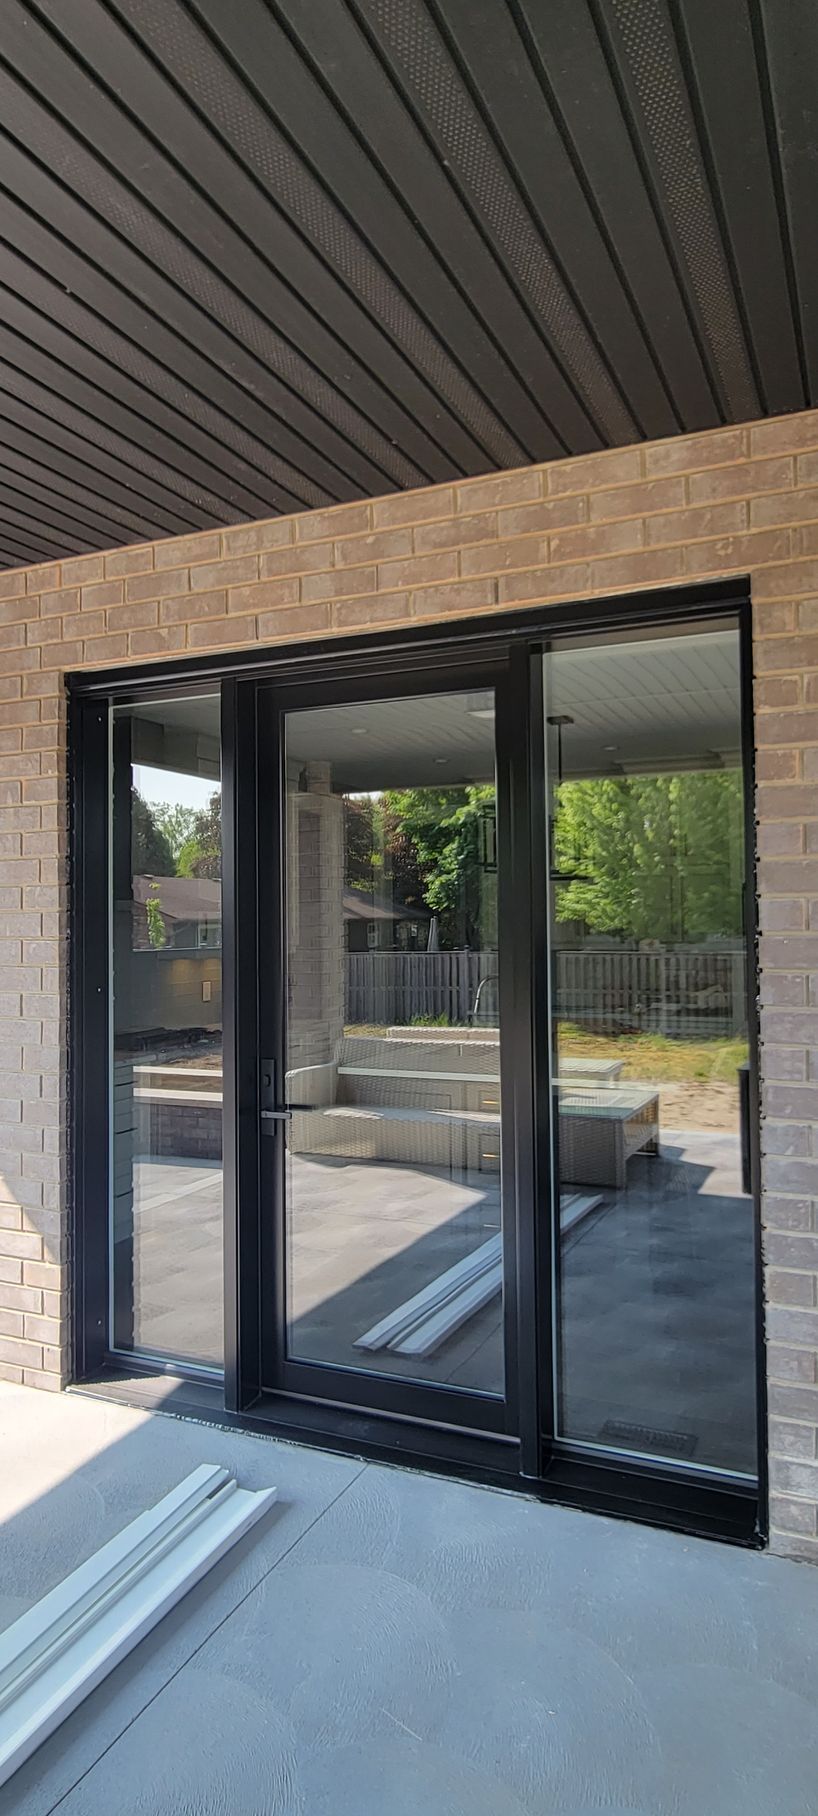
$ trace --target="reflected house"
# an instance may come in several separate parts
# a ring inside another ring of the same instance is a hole
[[[427,945],[432,916],[424,907],[408,907],[393,903],[383,904],[374,894],[349,888],[343,894],[343,912],[347,952],[424,950]]]
[[[180,876],[134,875],[133,880],[133,950],[158,950],[166,946],[187,950],[212,950],[221,948],[221,885],[219,881],[196,877]],[[156,915],[164,937],[156,937]]]

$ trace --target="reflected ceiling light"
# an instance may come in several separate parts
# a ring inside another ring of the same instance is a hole
[[[364,726],[352,727],[352,734],[360,736],[369,734],[369,728]]]
[[[562,746],[563,728],[574,725],[575,721],[571,714],[552,714],[547,716],[547,725],[556,728],[557,736],[557,780],[561,785],[563,778],[563,751]]]

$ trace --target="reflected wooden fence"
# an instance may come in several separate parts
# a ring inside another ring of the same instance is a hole
[[[465,1024],[474,1019],[497,1026],[497,952],[455,951],[451,952],[369,952],[348,954],[346,1019],[349,1024],[383,1025],[406,1024],[423,1020]]]
[[[554,955],[555,1008],[559,1017],[599,1033],[650,1032],[683,1038],[740,1036],[746,1027],[745,957],[742,951],[687,950],[674,952],[558,950]],[[379,1026],[417,1023],[498,1024],[496,951],[425,953],[369,952],[347,954],[347,1024]]]

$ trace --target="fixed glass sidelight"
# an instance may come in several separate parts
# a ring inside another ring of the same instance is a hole
[[[154,701],[113,708],[111,851],[112,874],[111,1107],[111,1347],[218,1368],[223,1357],[222,1166],[221,814],[219,693],[202,697]]]
[[[497,828],[493,691],[381,699],[285,714],[286,1114],[285,1203],[286,1351],[290,1359],[500,1395],[504,1393]],[[271,1104],[267,1119],[272,1134],[281,1110]]]
[[[557,1436],[602,1449],[752,1478],[757,1468],[754,1217],[748,1175],[748,1056],[743,769],[738,629],[728,622],[556,642],[544,659],[552,1036],[552,1125],[557,1266],[554,1317]]]

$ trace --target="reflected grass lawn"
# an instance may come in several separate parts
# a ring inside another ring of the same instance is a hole
[[[570,1022],[560,1022],[559,1027],[559,1050],[562,1058],[608,1058],[624,1061],[623,1078],[648,1079],[657,1082],[719,1082],[735,1084],[737,1070],[748,1058],[747,1039],[715,1039],[703,1042],[673,1039],[657,1034],[596,1035]]]

